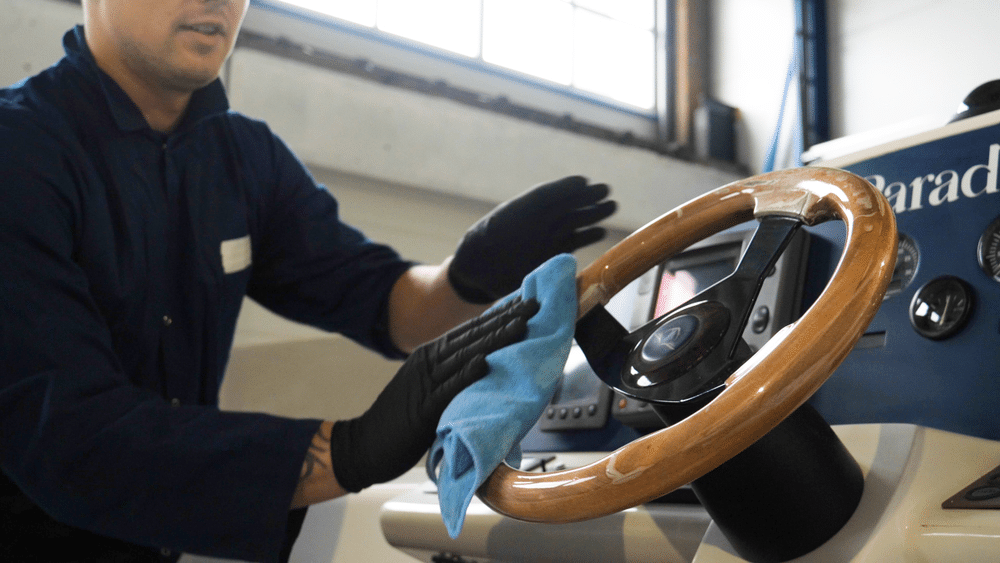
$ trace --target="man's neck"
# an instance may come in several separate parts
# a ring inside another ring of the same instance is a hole
[[[177,127],[184,115],[193,94],[191,90],[181,90],[165,88],[161,84],[152,82],[148,79],[144,80],[140,75],[132,71],[114,52],[110,46],[98,41],[92,41],[88,33],[86,38],[88,46],[99,68],[113,79],[138,108],[151,128],[157,131],[169,133]]]
[[[122,73],[117,76],[103,68],[125,92],[136,105],[152,129],[161,132],[168,133],[172,131],[178,126],[186,111],[192,96],[191,92],[176,92],[153,88]]]

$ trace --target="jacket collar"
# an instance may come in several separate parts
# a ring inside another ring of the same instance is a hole
[[[86,42],[83,26],[79,25],[65,34],[63,43],[67,58],[73,65],[90,78],[98,82],[111,114],[118,128],[125,132],[134,132],[150,128],[140,110],[124,91],[112,78],[99,68]],[[207,118],[226,113],[230,107],[225,90],[219,78],[208,85],[194,92],[190,101],[186,112],[175,132],[180,132]]]

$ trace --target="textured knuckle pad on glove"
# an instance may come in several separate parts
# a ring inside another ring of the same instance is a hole
[[[431,412],[427,415],[437,421],[445,409],[441,407],[439,413],[437,407],[443,403],[445,408],[450,401],[468,386],[482,378],[488,374],[489,368],[484,354],[478,354],[462,362],[454,362],[450,377],[442,381],[435,391],[436,396],[435,401],[430,402]]]
[[[439,381],[458,371],[459,366],[475,356],[485,356],[522,339],[527,331],[527,322],[538,310],[539,306],[536,300],[523,301],[518,297],[513,300],[461,326],[453,331],[459,333],[449,338],[446,347],[440,351],[444,354],[436,359],[440,363],[439,374],[434,375],[434,379]]]
[[[447,346],[441,350],[446,355],[432,359],[431,377],[441,387],[435,393],[441,413],[458,392],[486,375],[488,368],[485,359],[491,353],[522,340],[527,332],[527,322],[540,309],[536,300],[522,301],[519,297],[453,330],[457,335],[447,338]],[[441,415],[438,411],[434,422]]]
[[[414,351],[365,414],[359,418],[335,424],[331,445],[335,474],[346,490],[356,492],[375,483],[388,481],[404,473],[416,464],[433,442],[438,421],[448,404],[465,388],[489,373],[486,355],[522,340],[527,335],[527,321],[539,311],[539,303],[533,299],[524,301],[517,298],[470,321]]]

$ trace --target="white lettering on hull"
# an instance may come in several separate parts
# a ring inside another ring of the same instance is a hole
[[[949,203],[953,203],[963,198],[973,199],[985,194],[998,194],[998,168],[1000,168],[1000,143],[990,145],[986,163],[972,166],[961,174],[954,170],[944,170],[937,173],[918,176],[909,182],[895,181],[887,184],[884,175],[873,175],[865,178],[884,194],[897,214],[905,212],[923,209],[925,204],[934,207]]]

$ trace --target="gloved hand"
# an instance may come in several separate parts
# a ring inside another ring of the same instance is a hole
[[[449,281],[461,298],[470,303],[489,303],[517,289],[526,275],[550,258],[561,253],[569,253],[600,240],[606,235],[605,229],[591,226],[612,215],[618,207],[614,201],[604,200],[610,191],[606,184],[591,185],[584,177],[573,176],[540,185],[500,205],[470,228],[461,241],[448,270]]]
[[[540,309],[537,300],[522,301],[518,298],[463,324],[435,340],[423,345],[412,353],[366,413],[355,419],[334,423],[331,439],[331,458],[335,476],[342,487],[352,493],[376,483],[387,482],[401,475],[416,464],[433,443],[440,417],[451,400],[462,390],[488,373],[487,355],[523,339],[527,331],[527,322]]]

